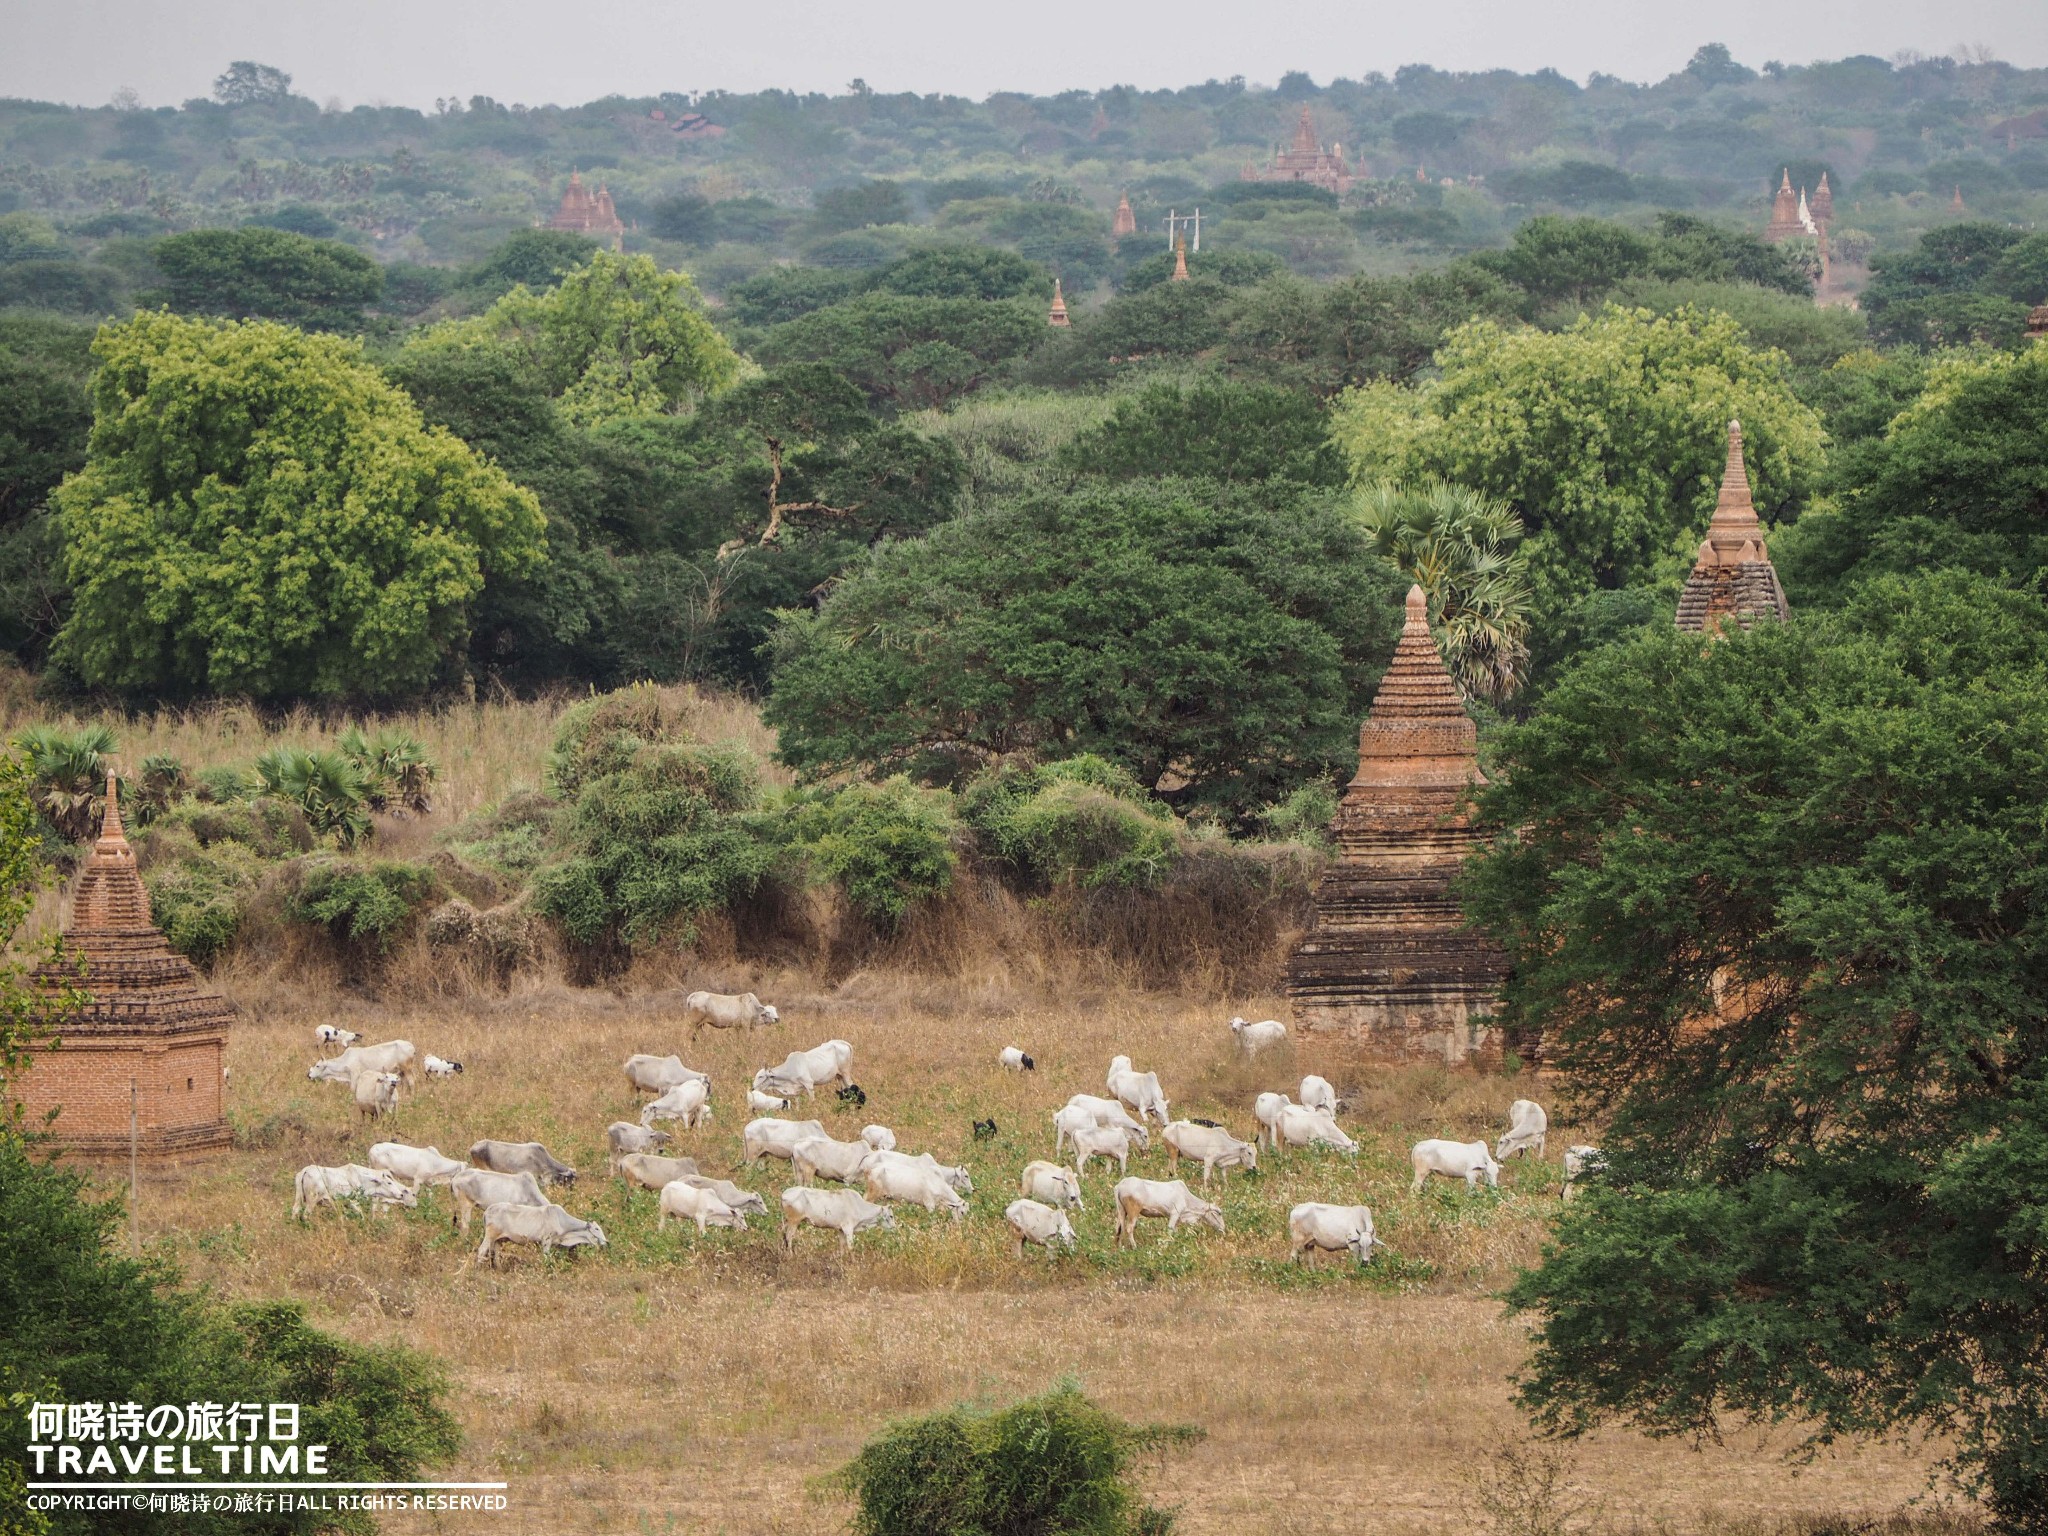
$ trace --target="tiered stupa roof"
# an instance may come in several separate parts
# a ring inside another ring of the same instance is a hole
[[[1064,302],[1061,281],[1055,277],[1055,289],[1048,317],[1048,325],[1057,328],[1070,327],[1071,322]]]
[[[1136,223],[1135,216],[1126,191],[1120,195],[1119,203],[1113,217],[1112,228],[1112,239],[1119,239],[1136,233]]]
[[[1754,508],[1744,457],[1739,421],[1730,420],[1724,472],[1709,529],[1681,595],[1676,622],[1681,631],[1711,631],[1730,621],[1745,629],[1759,618],[1788,619],[1789,607],[1766,547],[1764,532]]]
[[[1771,217],[1765,232],[1765,239],[1774,243],[1803,236],[1809,232],[1800,217],[1800,200],[1790,181],[1788,167],[1781,172],[1781,184],[1775,195]]]

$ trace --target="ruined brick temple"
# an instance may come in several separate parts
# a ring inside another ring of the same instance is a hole
[[[1723,476],[1713,517],[1679,601],[1675,623],[1680,630],[1705,633],[1731,623],[1747,630],[1758,618],[1788,619],[1789,607],[1766,548],[1763,530],[1754,508],[1744,460],[1740,423],[1731,419]]]
[[[1360,734],[1360,762],[1332,824],[1339,855],[1317,887],[1315,924],[1291,957],[1287,987],[1298,1029],[1344,1033],[1377,1059],[1491,1064],[1503,1054],[1501,1031],[1490,1022],[1506,967],[1503,953],[1485,936],[1467,928],[1449,885],[1478,839],[1466,812],[1469,793],[1485,781],[1477,763],[1476,732],[1429,628],[1424,595],[1418,585],[1409,591],[1403,633]]]
[[[60,1035],[57,1049],[38,1052],[16,1088],[33,1125],[54,1107],[60,1111],[49,1128],[55,1145],[85,1156],[126,1155],[130,1145],[131,1083],[139,1154],[156,1159],[225,1147],[230,1139],[223,1106],[223,1057],[233,1006],[204,987],[190,962],[174,952],[152,922],[149,901],[120,819],[116,786],[110,777],[102,831],[78,879],[62,957],[36,967],[30,986],[48,1002],[47,1021]]]
[[[1318,139],[1310,108],[1303,106],[1291,144],[1286,150],[1276,149],[1269,166],[1244,165],[1240,172],[1240,181],[1284,181],[1305,182],[1340,197],[1350,189],[1357,177],[1343,154],[1341,145],[1331,145],[1326,149]]]
[[[609,241],[615,251],[621,249],[625,225],[618,215],[607,187],[601,183],[594,193],[582,183],[579,172],[573,171],[557,212],[546,226],[552,229],[574,232]]]

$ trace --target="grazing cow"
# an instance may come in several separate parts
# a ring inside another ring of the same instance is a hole
[[[764,1004],[751,992],[735,995],[697,991],[689,994],[684,1000],[684,1020],[690,1026],[693,1040],[705,1025],[718,1029],[744,1028],[749,1030],[779,1023],[779,1013],[773,1006]]]
[[[802,1140],[825,1135],[823,1123],[815,1120],[793,1121],[768,1117],[752,1120],[743,1128],[743,1164],[752,1165],[765,1156],[791,1160],[797,1144]]]
[[[1235,1016],[1229,1023],[1238,1048],[1246,1055],[1253,1055],[1284,1042],[1288,1033],[1284,1023],[1271,1019],[1254,1023]]]
[[[628,1196],[634,1187],[656,1192],[675,1179],[697,1175],[699,1167],[693,1158],[672,1157],[651,1153],[625,1154],[618,1159],[616,1172],[626,1183]]]
[[[294,1201],[290,1215],[296,1219],[321,1206],[352,1197],[360,1197],[368,1201],[373,1213],[394,1204],[409,1208],[416,1206],[416,1195],[389,1172],[383,1169],[351,1163],[339,1166],[308,1165],[299,1171],[294,1180]]]
[[[711,1120],[713,1112],[710,1103],[710,1084],[703,1080],[691,1080],[677,1085],[643,1108],[640,1119],[643,1125],[649,1126],[661,1119],[679,1119],[686,1129],[698,1128]]]
[[[1544,1150],[1547,1131],[1547,1114],[1534,1100],[1518,1099],[1510,1107],[1508,1132],[1499,1139],[1495,1152],[1496,1161],[1504,1162],[1519,1151],[1533,1150],[1540,1159]]]
[[[1260,1140],[1269,1142],[1276,1152],[1279,1146],[1279,1119],[1285,1109],[1292,1107],[1292,1103],[1285,1095],[1273,1092],[1261,1092],[1256,1098],[1254,1108],[1255,1118],[1261,1127]]]
[[[1131,1140],[1129,1133],[1120,1128],[1092,1126],[1075,1128],[1068,1135],[1075,1155],[1075,1168],[1077,1175],[1084,1175],[1087,1163],[1091,1157],[1116,1158],[1120,1173],[1126,1172]]]
[[[1034,1243],[1050,1249],[1063,1246],[1070,1252],[1076,1247],[1076,1237],[1065,1212],[1026,1197],[1012,1202],[1005,1209],[1005,1220],[1016,1242],[1016,1256],[1022,1259],[1027,1243]]]
[[[729,1181],[690,1173],[670,1182],[688,1184],[710,1191],[729,1207],[743,1216],[751,1211],[767,1212],[766,1201],[757,1193],[743,1189]]]
[[[999,1054],[999,1064],[1003,1069],[1020,1072],[1035,1071],[1035,1062],[1032,1057],[1016,1046],[1010,1046],[1002,1049]]]
[[[787,1111],[794,1107],[790,1098],[764,1093],[758,1088],[750,1088],[748,1095],[748,1107],[751,1112],[761,1115],[776,1115]]]
[[[455,1200],[455,1209],[451,1214],[452,1224],[465,1234],[469,1228],[472,1212],[502,1203],[549,1204],[538,1180],[530,1173],[506,1174],[469,1168],[452,1179],[448,1185]]]
[[[898,1151],[874,1152],[869,1161],[870,1167],[885,1162],[922,1167],[935,1171],[953,1188],[963,1194],[973,1194],[974,1187],[969,1168],[963,1165],[957,1166],[940,1164],[931,1153],[912,1155]]]
[[[760,1069],[755,1075],[754,1086],[768,1092],[784,1092],[777,1084],[794,1085],[784,1096],[792,1096],[799,1091],[809,1098],[818,1087],[835,1082],[851,1087],[850,1065],[852,1048],[846,1041],[834,1039],[806,1051],[792,1051],[778,1067]]]
[[[745,1230],[745,1218],[709,1188],[678,1179],[663,1187],[659,1194],[657,1230],[663,1230],[671,1215],[680,1220],[695,1220],[701,1237],[710,1225]]]
[[[870,1148],[879,1151],[895,1150],[897,1144],[896,1136],[890,1128],[877,1124],[871,1124],[861,1128],[860,1137]]]
[[[553,1157],[539,1142],[518,1143],[486,1139],[473,1144],[469,1151],[469,1160],[474,1167],[502,1173],[528,1172],[550,1184],[574,1183],[577,1175],[575,1169]]]
[[[1137,1223],[1145,1216],[1167,1218],[1169,1234],[1183,1223],[1208,1225],[1220,1233],[1226,1229],[1221,1207],[1193,1195],[1182,1180],[1156,1181],[1127,1176],[1115,1186],[1117,1245],[1137,1248]]]
[[[874,1203],[850,1189],[829,1191],[808,1187],[785,1189],[781,1197],[783,1213],[782,1235],[786,1251],[793,1251],[797,1230],[807,1223],[842,1233],[846,1250],[851,1251],[856,1232],[869,1229],[894,1230],[896,1223],[893,1213],[888,1207]]]
[[[1020,1193],[1031,1200],[1057,1206],[1084,1208],[1080,1179],[1074,1171],[1058,1164],[1041,1160],[1028,1163],[1023,1170],[1020,1181]]]
[[[363,1071],[357,1074],[351,1085],[358,1114],[374,1121],[383,1116],[395,1113],[400,1079],[396,1073]]]
[[[630,1056],[624,1064],[624,1071],[633,1089],[643,1093],[661,1094],[682,1083],[694,1080],[709,1081],[708,1074],[689,1068],[675,1055],[660,1057],[642,1053]]]
[[[1301,1097],[1300,1102],[1303,1107],[1324,1112],[1334,1118],[1339,1109],[1339,1100],[1333,1085],[1325,1078],[1312,1074],[1303,1078],[1299,1090]]]
[[[403,1182],[416,1193],[423,1185],[448,1183],[465,1169],[465,1164],[441,1154],[437,1147],[419,1148],[397,1142],[381,1142],[372,1146],[367,1154],[369,1166],[385,1171]]]
[[[797,1143],[793,1149],[791,1161],[799,1184],[808,1186],[818,1177],[850,1185],[860,1178],[866,1162],[875,1155],[875,1150],[865,1141],[842,1142],[828,1136],[821,1135],[807,1138]]]
[[[1326,1146],[1355,1157],[1358,1150],[1357,1143],[1347,1136],[1327,1113],[1289,1104],[1280,1112],[1276,1128],[1280,1140],[1290,1147]]]
[[[1107,1085],[1112,1096],[1123,1104],[1142,1122],[1149,1116],[1156,1116],[1162,1128],[1168,1121],[1168,1104],[1155,1072],[1139,1073],[1132,1069],[1131,1058],[1120,1055],[1112,1058],[1107,1077]]]
[[[1241,1167],[1255,1172],[1257,1168],[1257,1149],[1254,1143],[1238,1140],[1225,1129],[1204,1127],[1185,1120],[1170,1123],[1160,1136],[1168,1150],[1168,1174],[1177,1173],[1179,1159],[1184,1157],[1201,1162],[1205,1185],[1210,1182],[1213,1172],[1221,1170],[1227,1183],[1229,1169]]]
[[[627,1155],[656,1151],[673,1141],[669,1133],[626,1122],[614,1122],[607,1126],[608,1174],[615,1176],[619,1173],[619,1161]]]
[[[429,1052],[424,1059],[424,1070],[429,1077],[445,1079],[462,1073],[464,1070],[462,1062],[443,1059]]]
[[[1076,1123],[1079,1113],[1084,1113],[1098,1126],[1124,1129],[1132,1135],[1141,1149],[1150,1150],[1150,1133],[1142,1122],[1134,1118],[1118,1100],[1077,1093],[1070,1098],[1064,1110],[1077,1110]],[[1056,1135],[1055,1156],[1060,1150],[1060,1139]],[[1059,1130],[1059,1118],[1056,1114],[1055,1125]]]
[[[574,1250],[583,1246],[606,1247],[606,1238],[600,1224],[575,1217],[558,1205],[546,1202],[539,1206],[508,1203],[491,1204],[484,1212],[484,1235],[476,1256],[479,1263],[488,1261],[495,1269],[497,1248],[505,1243],[525,1243],[539,1246],[544,1256],[558,1247]]]
[[[358,1043],[361,1038],[360,1034],[337,1026],[323,1024],[315,1028],[314,1032],[317,1043],[323,1048],[332,1047],[338,1050],[346,1049]]]
[[[1571,1200],[1581,1180],[1594,1177],[1605,1171],[1607,1164],[1603,1151],[1595,1146],[1579,1144],[1568,1147],[1564,1156],[1564,1182],[1562,1198],[1567,1201]]]
[[[1289,1214],[1290,1258],[1298,1263],[1311,1252],[1350,1251],[1361,1265],[1369,1263],[1374,1246],[1386,1246],[1376,1238],[1371,1210],[1364,1206],[1347,1206],[1310,1202],[1294,1206]]]
[[[1490,1187],[1498,1187],[1499,1166],[1483,1140],[1466,1144],[1440,1139],[1419,1141],[1410,1152],[1413,1175],[1411,1193],[1419,1192],[1431,1173],[1464,1179],[1469,1189],[1476,1189],[1479,1178],[1483,1176]]]
[[[936,1168],[888,1159],[870,1160],[865,1169],[865,1185],[868,1198],[877,1201],[891,1201],[918,1205],[930,1212],[943,1207],[955,1222],[964,1219],[968,1209],[967,1203]]]
[[[410,1041],[395,1039],[372,1046],[350,1046],[336,1056],[317,1063],[307,1074],[309,1080],[351,1082],[361,1072],[397,1073],[409,1089],[416,1082],[415,1048]]]

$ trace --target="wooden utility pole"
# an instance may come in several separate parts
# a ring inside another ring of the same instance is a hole
[[[138,1123],[139,1095],[137,1079],[131,1075],[130,1159],[131,1246],[136,1256],[140,1257],[138,1162],[137,1151],[139,1127]]]

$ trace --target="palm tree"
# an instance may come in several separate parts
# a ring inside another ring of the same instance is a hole
[[[426,814],[431,810],[431,793],[438,767],[417,738],[397,728],[386,728],[369,738],[360,727],[351,726],[338,738],[338,748],[364,778],[369,808],[379,811],[391,810],[395,815]]]
[[[1358,493],[1356,513],[1377,551],[1424,591],[1435,631],[1449,670],[1467,696],[1501,705],[1521,686],[1528,659],[1528,612],[1532,598],[1520,519],[1508,506],[1467,487],[1437,481],[1412,489],[1383,480]]]
[[[67,844],[90,840],[103,809],[105,784],[115,739],[110,726],[88,725],[70,731],[56,725],[37,725],[24,730],[14,743],[28,761],[33,782],[32,794],[39,811]]]
[[[276,746],[259,755],[254,764],[263,795],[297,807],[315,834],[332,838],[342,848],[352,848],[371,835],[372,827],[363,775],[343,753]]]

